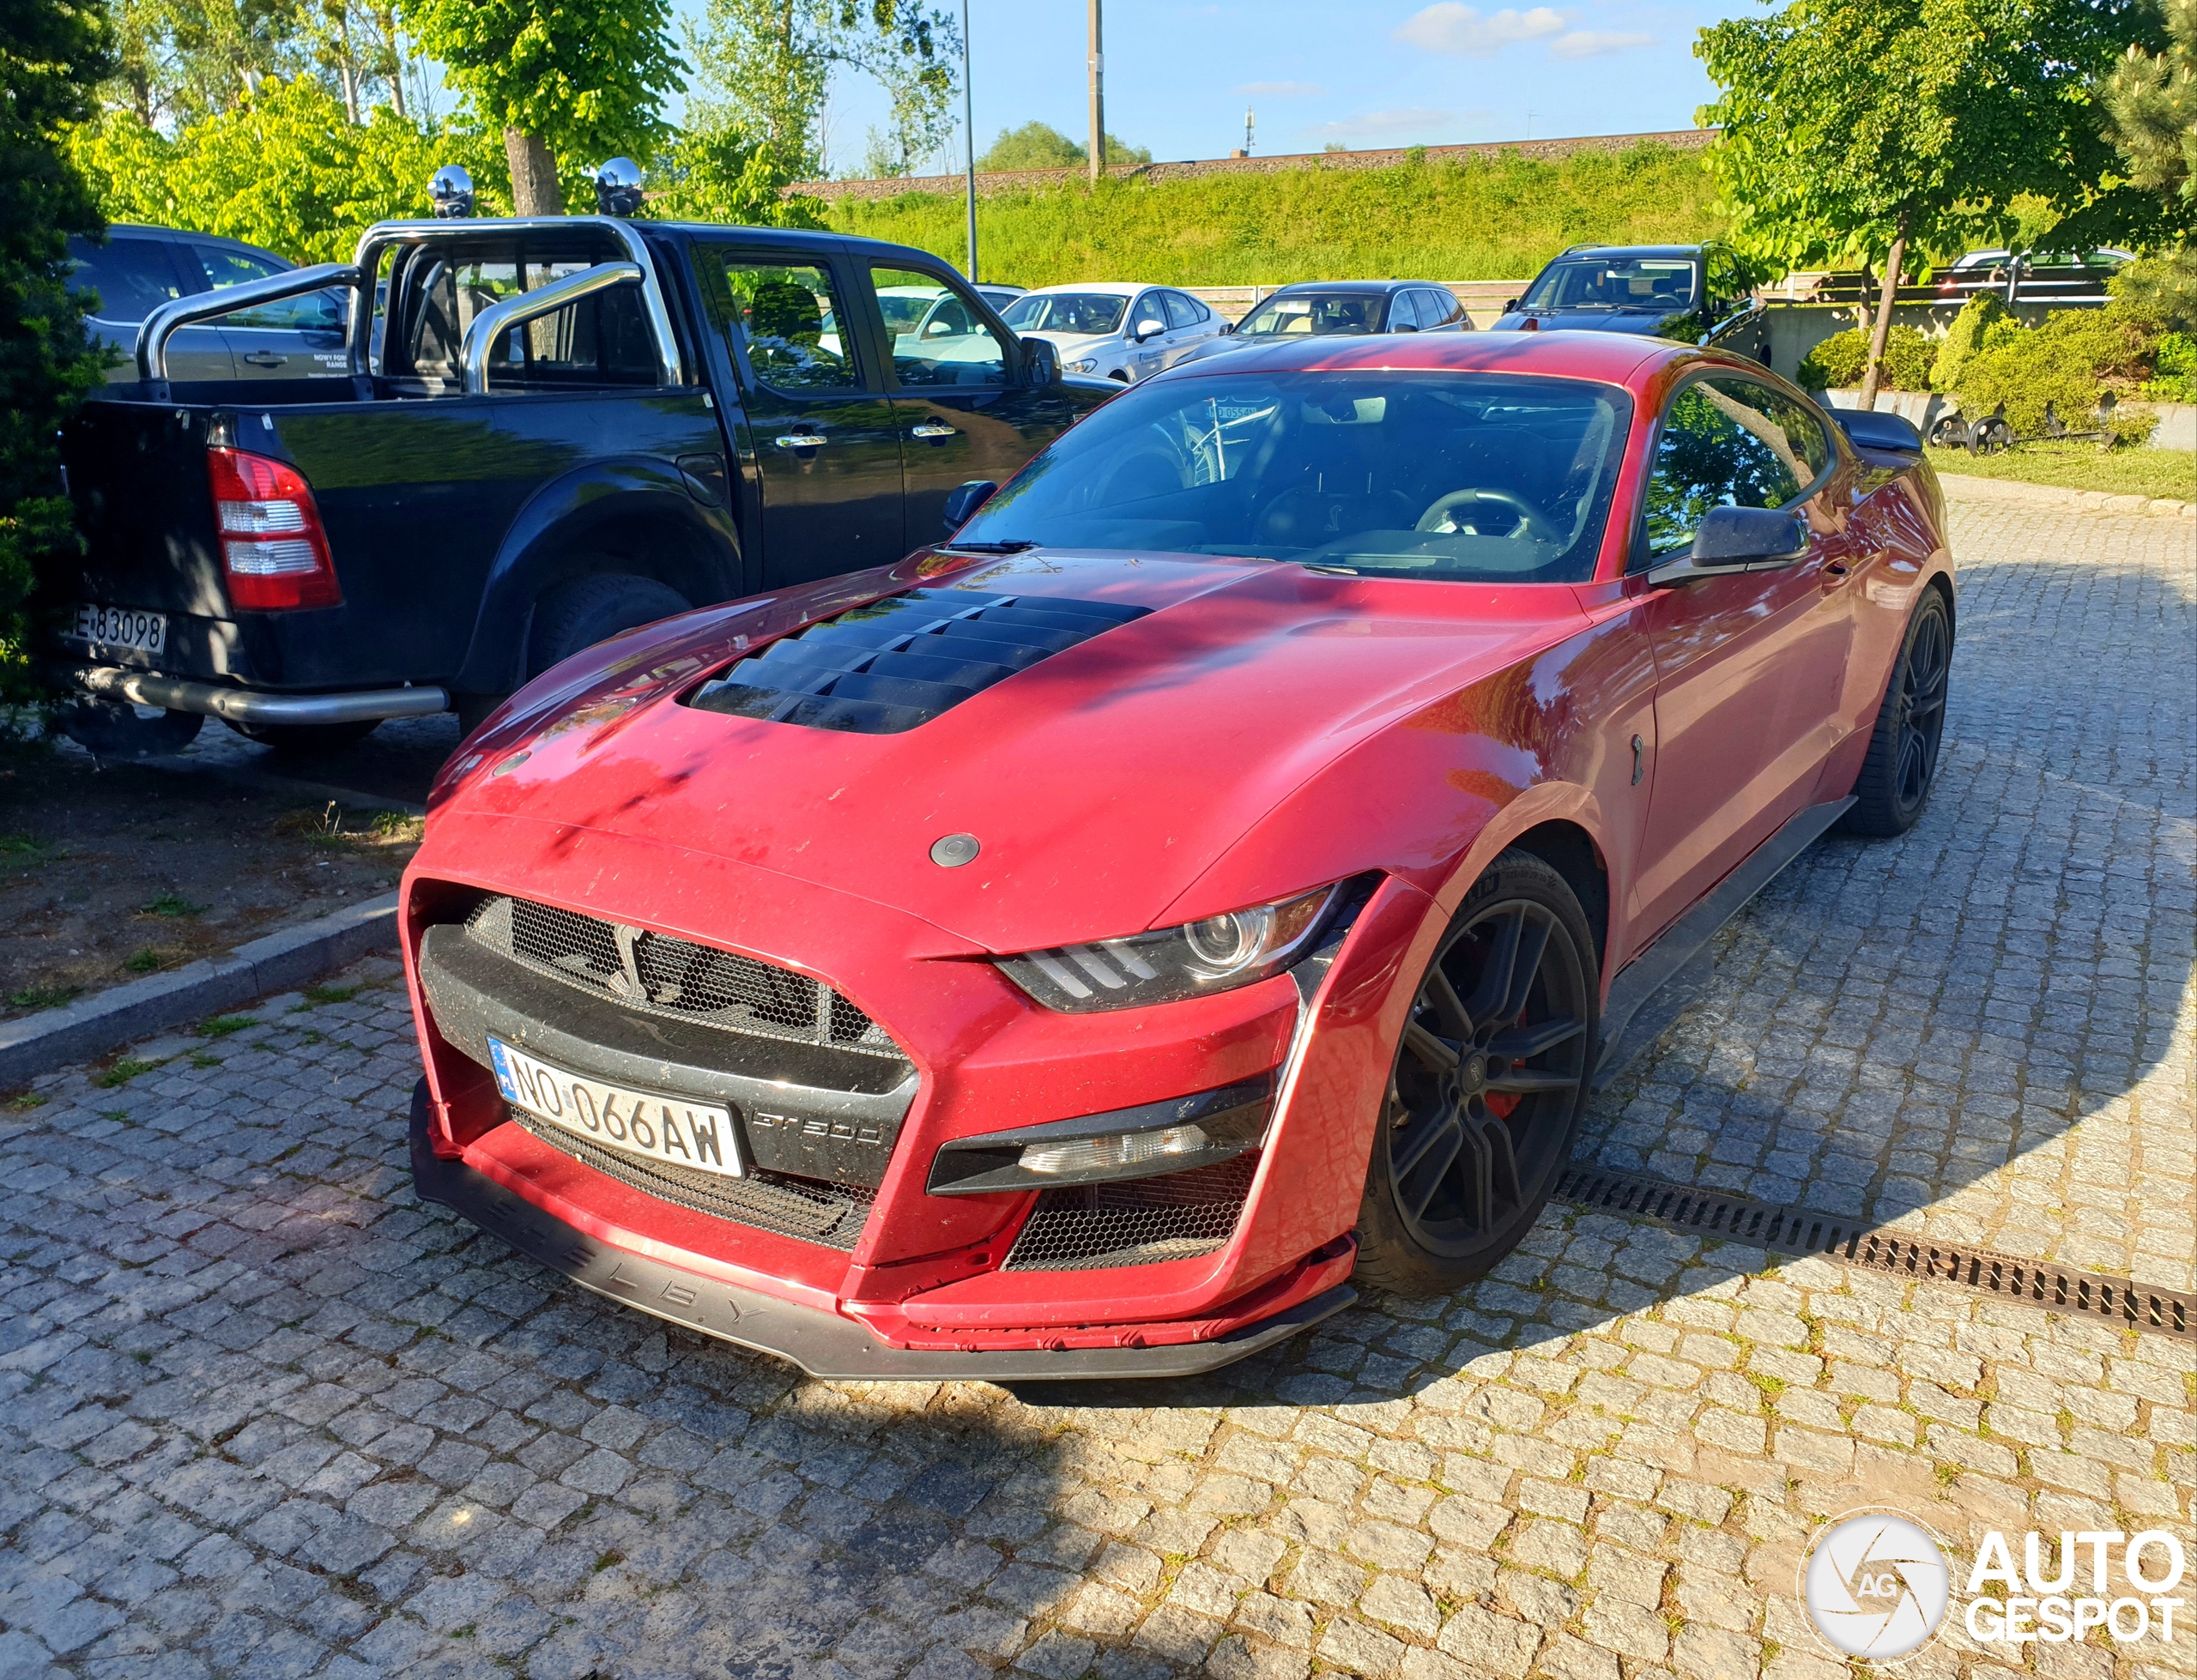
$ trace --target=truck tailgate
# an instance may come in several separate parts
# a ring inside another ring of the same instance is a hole
[[[41,590],[57,605],[77,601],[216,619],[228,616],[204,450],[212,409],[191,405],[97,401],[87,403],[64,434],[64,459],[86,546],[72,591],[67,588],[67,571],[55,566]]]

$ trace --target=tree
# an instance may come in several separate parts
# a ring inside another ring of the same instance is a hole
[[[2113,154],[2100,134],[2090,84],[2145,27],[2132,0],[1796,0],[1769,19],[1734,19],[1703,30],[1695,50],[1722,93],[1698,118],[1724,130],[1710,154],[1732,215],[1734,238],[1753,256],[1789,266],[1831,261],[1861,264],[1883,274],[1860,402],[1873,408],[1897,285],[1917,256],[2006,239],[2018,225],[2012,201],[2033,194],[2060,214],[2055,242],[2085,241],[2122,231],[2146,215],[2115,172]]]
[[[669,47],[668,0],[420,0],[405,15],[422,50],[445,65],[448,80],[468,94],[481,118],[503,131],[516,211],[521,215],[561,215],[566,204],[558,174],[560,160],[582,166],[621,152],[644,156],[655,150],[663,131],[659,114],[663,96],[677,85],[685,67]]]
[[[1043,122],[1033,120],[1014,130],[1002,130],[991,148],[978,158],[977,167],[984,172],[1080,167],[1088,162],[1087,148]],[[1105,138],[1108,164],[1147,165],[1153,160],[1149,148],[1131,148],[1111,132]]]
[[[768,142],[755,142],[735,130],[689,128],[678,133],[651,160],[651,191],[646,210],[651,216],[737,225],[826,228],[823,202],[813,197],[784,191],[797,178]]]
[[[937,150],[954,125],[953,99],[959,88],[953,66],[960,49],[959,30],[948,12],[903,0],[710,0],[704,21],[687,39],[698,72],[689,94],[689,117],[705,129],[741,134],[768,148],[799,179],[824,174],[820,120],[831,75],[840,68],[870,75],[892,99],[891,128],[878,143],[881,154],[902,167]]]
[[[2162,231],[2157,252],[2116,276],[2115,294],[2152,309],[2180,330],[2197,329],[2197,253],[2190,249],[2189,236],[2197,227],[2197,0],[2165,0],[2166,49],[2152,54],[2133,45],[2096,88],[2109,137],[2116,148],[2133,187],[2158,195],[2169,226]]]
[[[39,559],[67,552],[76,540],[70,503],[61,492],[55,432],[69,411],[100,380],[102,360],[90,349],[82,324],[88,294],[70,290],[70,235],[102,235],[105,227],[91,194],[70,162],[60,137],[63,125],[88,119],[94,109],[94,89],[115,68],[104,15],[80,0],[0,0],[0,656],[12,687],[21,681],[22,643],[21,610]]]

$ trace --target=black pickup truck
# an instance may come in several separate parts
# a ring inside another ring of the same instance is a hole
[[[391,718],[455,709],[469,724],[522,682],[607,635],[688,608],[886,563],[941,534],[948,493],[968,480],[1000,481],[1118,386],[1064,377],[1050,345],[1017,338],[958,274],[923,251],[862,239],[798,232],[578,216],[383,223],[367,230],[352,263],[300,269],[156,308],[138,331],[136,380],[109,385],[69,426],[63,456],[87,543],[85,555],[39,580],[48,669],[78,697],[63,722],[82,741],[111,756],[176,749],[211,715],[275,746],[340,746]],[[343,365],[323,375],[245,384],[173,380],[166,355],[176,332],[211,314],[332,288],[351,299]],[[895,335],[879,294],[904,305],[913,287],[942,300]]]

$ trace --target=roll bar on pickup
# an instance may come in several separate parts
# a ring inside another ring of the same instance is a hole
[[[469,329],[462,354],[469,392],[486,390],[487,349],[499,332],[612,285],[638,283],[656,347],[660,383],[674,389],[687,384],[676,338],[653,263],[639,231],[625,219],[606,216],[499,217],[476,221],[393,221],[374,224],[362,234],[351,263],[318,265],[165,303],[148,315],[139,329],[135,347],[139,378],[164,388],[167,381],[166,346],[175,330],[245,308],[337,286],[353,292],[348,337],[350,374],[368,376],[376,281],[383,257],[392,248],[435,240],[460,244],[486,236],[517,232],[568,232],[580,227],[607,233],[623,247],[627,260],[600,264],[484,311]],[[482,337],[476,371],[476,330],[493,320],[495,325]],[[556,302],[532,306],[554,295]]]

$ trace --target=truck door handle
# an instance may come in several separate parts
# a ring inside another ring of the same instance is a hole
[[[263,368],[280,367],[287,362],[287,357],[269,352],[261,351],[248,354],[241,359],[248,364]]]
[[[911,426],[910,436],[931,440],[935,444],[952,437],[959,435],[956,428],[935,419]]]
[[[782,434],[774,440],[777,446],[782,449],[795,450],[814,449],[824,445],[829,441],[825,435],[814,433]]]

